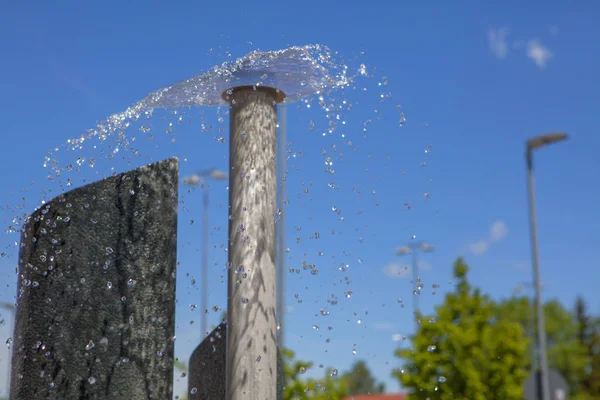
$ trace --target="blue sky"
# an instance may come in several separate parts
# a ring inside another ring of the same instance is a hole
[[[27,4],[5,3],[0,18],[0,104],[3,186],[0,192],[0,222],[7,228],[16,214],[31,211],[47,187],[50,198],[61,191],[47,179],[42,163],[46,152],[79,135],[113,113],[122,111],[151,91],[189,77],[255,49],[272,50],[313,43],[324,43],[353,65],[364,61],[372,78],[357,83],[358,90],[347,95],[358,106],[349,113],[345,139],[338,133],[322,137],[319,130],[327,125],[323,114],[300,103],[288,106],[288,161],[287,266],[301,269],[302,263],[315,264],[320,274],[296,273],[286,276],[286,345],[317,366],[306,374],[321,375],[320,364],[346,370],[354,359],[363,358],[391,392],[400,388],[388,375],[400,362],[393,357],[393,334],[411,334],[411,285],[405,268],[411,260],[395,257],[395,248],[411,240],[413,235],[436,246],[436,253],[423,255],[421,307],[426,312],[442,301],[444,292],[451,289],[451,266],[456,257],[463,254],[471,267],[470,280],[495,298],[510,296],[514,287],[531,280],[524,154],[524,142],[529,137],[553,131],[569,132],[570,141],[541,150],[535,156],[540,255],[545,298],[557,298],[571,307],[576,296],[583,295],[594,312],[600,312],[597,284],[600,274],[594,252],[600,245],[597,231],[600,165],[597,123],[600,59],[595,49],[600,38],[595,5],[562,6],[535,1],[526,8],[516,2],[504,2],[502,6],[464,2],[453,6],[438,1],[435,7],[398,2],[305,2],[286,3],[233,1],[202,6],[200,2],[104,2],[94,5],[65,1],[58,6],[39,1]],[[227,136],[227,123],[218,123],[217,108],[188,111],[176,138],[163,132],[170,114],[160,111],[153,118],[153,139],[134,129],[143,156],[124,155],[125,161],[102,162],[79,179],[97,180],[113,166],[118,172],[173,155],[180,157],[182,176],[207,167],[227,168],[227,145],[214,139]],[[199,281],[200,194],[182,187],[179,238],[178,313],[176,353],[184,361],[198,341],[199,313],[188,306],[200,302],[199,284],[191,285],[192,277]],[[225,308],[226,182],[211,185],[210,304]],[[0,245],[7,254],[0,258],[0,301],[14,302],[16,255],[12,244],[19,236],[3,233]],[[6,350],[0,349],[0,387],[5,387]],[[323,150],[334,159],[335,174],[324,173]],[[3,342],[10,336],[8,320],[0,329]],[[213,132],[201,133],[201,120],[213,126]],[[382,92],[393,94],[382,104],[378,98]],[[66,163],[76,155],[59,151]],[[216,323],[221,312],[213,312],[208,322]],[[389,84],[383,89],[377,85],[386,76]],[[27,196],[24,210],[7,209],[22,204]],[[430,289],[434,283],[441,286],[433,296]],[[399,126],[400,112],[407,118],[403,126]],[[373,120],[364,133],[364,122]],[[309,238],[319,231],[320,239]]]

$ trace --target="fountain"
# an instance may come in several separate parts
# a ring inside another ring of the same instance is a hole
[[[102,140],[114,135],[118,138],[113,154],[121,147],[127,149],[129,142],[124,130],[142,115],[156,108],[229,105],[230,115],[230,143],[228,265],[228,310],[226,372],[226,398],[234,400],[247,399],[276,399],[277,378],[276,251],[274,215],[277,208],[277,136],[277,104],[284,102],[288,104],[313,94],[347,87],[354,79],[348,76],[346,67],[333,61],[331,53],[325,46],[312,45],[267,52],[255,51],[233,62],[218,66],[203,74],[155,91],[125,111],[113,115],[85,135],[68,141],[66,145],[71,151],[81,149],[85,141],[95,138]],[[50,153],[44,163],[58,177],[64,169]],[[326,104],[321,99],[323,109],[329,112]]]

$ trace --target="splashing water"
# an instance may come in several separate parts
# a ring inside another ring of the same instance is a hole
[[[67,141],[67,147],[71,150],[81,149],[85,141],[96,137],[102,141],[115,134],[119,135],[113,153],[118,152],[120,148],[129,146],[129,141],[124,132],[132,122],[136,121],[143,115],[151,116],[154,109],[201,106],[217,106],[229,104],[221,97],[226,90],[239,86],[267,86],[281,91],[286,95],[285,102],[289,104],[302,98],[329,89],[335,90],[346,87],[353,81],[353,77],[348,76],[348,67],[340,62],[335,61],[330,50],[325,46],[319,45],[296,46],[281,50],[264,52],[256,50],[234,61],[215,66],[207,72],[155,91],[124,111],[112,115],[81,137]],[[44,162],[44,167],[51,167],[54,174],[59,175],[61,170],[56,159],[52,157],[53,153],[49,153]],[[364,75],[360,69],[358,73]],[[326,108],[322,100],[321,105]]]

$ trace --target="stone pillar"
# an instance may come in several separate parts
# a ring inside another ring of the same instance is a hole
[[[222,400],[226,398],[226,341],[227,323],[221,323],[218,327],[213,330],[209,336],[204,339],[201,343],[193,352],[189,361],[188,386],[188,393],[187,395],[189,400]],[[283,400],[284,370],[282,354],[279,351],[277,361],[277,400]],[[246,396],[251,399],[251,394]]]
[[[46,204],[32,214],[22,232],[10,398],[15,400],[48,399],[92,399],[105,400],[157,399],[172,400],[173,380],[175,309],[175,283],[178,193],[178,161],[174,157],[64,193]]]

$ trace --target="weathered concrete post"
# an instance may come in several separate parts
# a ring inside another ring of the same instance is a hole
[[[10,398],[15,400],[48,399],[166,399],[172,399],[172,386],[175,314],[175,286],[178,180],[178,161],[174,158],[153,164],[70,191],[44,205],[31,216],[22,233]]]
[[[226,400],[276,399],[277,394],[276,255],[275,213],[277,205],[276,118],[276,102],[283,100],[284,94],[269,87],[236,87],[223,95],[230,103],[230,123],[229,248],[227,351],[226,370]]]
[[[222,400],[226,398],[226,339],[227,325],[224,321],[212,331],[193,352],[189,360],[188,387],[188,400]],[[280,352],[277,359],[277,396],[274,400],[283,400],[284,372],[283,358]]]

